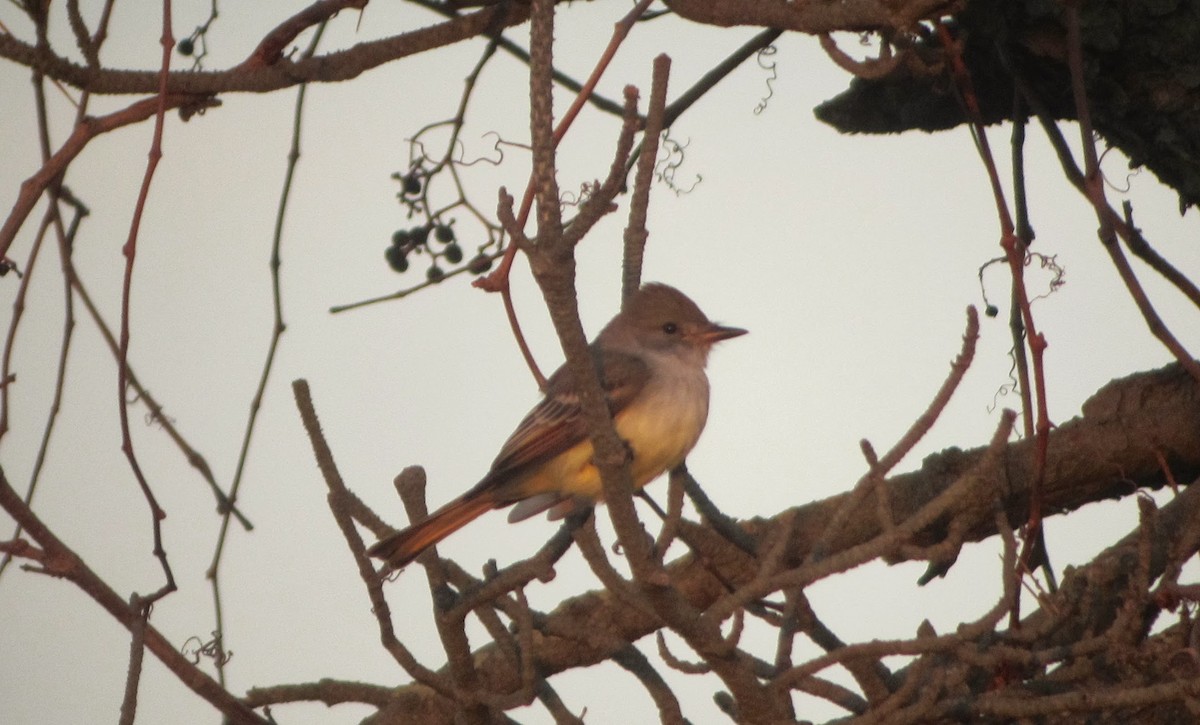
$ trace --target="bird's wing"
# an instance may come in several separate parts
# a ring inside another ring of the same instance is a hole
[[[503,446],[486,478],[492,481],[501,480],[520,469],[535,463],[549,459],[571,448],[587,437],[587,428],[583,419],[579,397],[569,371],[564,364],[548,381],[546,397],[528,414]],[[631,402],[643,388],[651,374],[645,361],[634,355],[611,351],[603,352],[593,348],[592,353],[597,365],[610,412],[614,416]]]

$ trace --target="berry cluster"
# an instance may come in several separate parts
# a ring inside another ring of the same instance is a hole
[[[457,243],[453,228],[448,224],[439,224],[433,225],[421,225],[408,229],[400,229],[393,233],[390,245],[387,249],[385,255],[390,267],[397,272],[404,272],[409,268],[408,254],[413,253],[427,253],[434,259],[433,263],[427,271],[427,278],[431,281],[439,281],[444,275],[444,270],[436,263],[440,257],[453,266],[463,260],[463,251]],[[435,250],[430,244],[431,231],[433,237],[442,246],[440,251]]]
[[[429,254],[433,262],[425,273],[429,282],[440,282],[447,273],[438,263],[442,259],[449,265],[459,265],[463,260],[464,254],[452,226],[453,220],[446,222],[436,215],[429,222],[406,229],[399,229],[392,234],[391,243],[384,253],[390,267],[399,274],[409,269],[409,254]],[[412,209],[418,205],[425,186],[424,182],[418,171],[414,170],[406,174],[393,174],[393,178],[401,183],[401,190],[397,195],[401,201]],[[481,252],[467,263],[467,269],[474,274],[482,274],[491,268],[492,258]],[[430,243],[431,236],[439,245],[435,246]]]

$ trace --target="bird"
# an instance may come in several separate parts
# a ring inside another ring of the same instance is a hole
[[[589,347],[616,431],[631,452],[630,472],[636,490],[681,464],[697,442],[705,426],[709,404],[709,382],[704,368],[714,343],[746,334],[747,330],[713,323],[684,293],[663,283],[646,283],[629,298],[621,311],[604,327]],[[593,461],[593,449],[573,377],[564,363],[546,382],[544,398],[526,415],[502,447],[486,475],[476,485],[423,520],[383,538],[369,548],[369,555],[385,560],[387,572],[402,569],[429,548],[491,510],[513,506],[508,518],[511,524],[547,511],[551,519],[558,519],[602,501],[601,477]]]

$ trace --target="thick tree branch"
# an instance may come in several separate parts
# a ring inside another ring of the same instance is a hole
[[[417,30],[383,39],[359,44],[346,50],[297,61],[281,60],[271,65],[247,64],[221,71],[177,71],[169,74],[166,85],[168,94],[209,95],[233,92],[264,93],[309,82],[334,82],[352,79],[366,71],[396,60],[473,38],[493,29],[497,13],[502,14],[501,27],[518,25],[528,20],[528,6],[521,3],[505,3]],[[46,49],[40,49],[6,33],[0,33],[0,56],[40,72],[53,79],[95,94],[137,94],[156,93],[159,88],[159,71],[96,69],[78,65]]]
[[[1111,382],[1085,402],[1083,416],[1064,423],[1051,432],[1042,491],[1046,517],[1070,511],[1087,503],[1126,496],[1142,488],[1158,489],[1168,482],[1158,458],[1166,461],[1175,480],[1193,480],[1200,475],[1200,389],[1177,365]],[[605,661],[620,651],[620,644],[636,641],[662,626],[661,620],[627,606],[607,592],[592,592],[566,600],[548,616],[544,630],[607,632],[611,637],[579,638],[545,636],[536,642],[535,662],[544,676]],[[692,607],[704,608],[727,592],[711,571],[738,586],[754,575],[752,559],[724,539],[714,536],[695,538],[696,553],[680,559],[667,567],[672,582]],[[932,500],[975,464],[984,451],[951,449],[927,458],[919,470],[888,479],[897,524]],[[848,493],[789,510],[778,517],[744,522],[745,527],[758,534],[778,525],[781,516],[794,516],[795,528],[784,557],[792,566],[802,561]],[[1007,445],[1004,455],[1007,471],[998,497],[1012,519],[1021,520],[1027,507],[1032,479],[1028,440]],[[376,724],[412,722],[406,711],[420,701],[421,713],[453,712],[449,704],[426,701],[434,695],[418,685],[397,689],[397,701],[370,720]],[[480,679],[490,691],[499,692],[520,687],[516,674],[496,645],[489,645],[476,653]],[[831,543],[830,555],[871,539],[881,531],[872,500],[863,501],[861,510]],[[969,501],[956,515],[971,517],[965,540],[979,542],[996,534],[996,519],[986,502]],[[938,532],[927,531],[928,542],[936,541]]]
[[[751,25],[818,34],[839,31],[862,32],[881,29],[909,28],[921,20],[934,18],[955,11],[961,3],[951,0],[908,0],[904,2],[888,2],[884,0],[851,0],[795,3],[782,0],[756,0],[752,2],[742,2],[702,0],[666,0],[666,5],[680,16],[695,22],[723,27],[739,25]]]

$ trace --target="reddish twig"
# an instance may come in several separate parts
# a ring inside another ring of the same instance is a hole
[[[645,11],[653,0],[639,0],[638,4],[614,25],[613,35],[592,72],[570,107],[556,126],[553,133],[553,149],[557,147],[591,94],[632,27]],[[475,280],[473,286],[492,292],[500,292],[504,301],[506,312],[516,340],[528,367],[541,388],[545,387],[545,380],[522,334],[511,298],[510,278],[511,268],[519,246],[511,243],[496,270]],[[531,175],[516,217],[517,228],[524,229],[531,211],[535,193],[538,188],[536,175]],[[536,69],[538,64],[535,59],[531,64],[531,68]],[[531,46],[531,59],[537,50]],[[554,203],[557,209],[558,201],[556,197]]]
[[[6,255],[18,231],[42,194],[51,183],[62,174],[74,159],[93,138],[118,128],[146,120],[158,112],[186,106],[200,108],[211,107],[217,103],[214,99],[189,95],[167,95],[148,98],[133,103],[121,110],[98,118],[86,117],[77,124],[72,133],[54,155],[32,176],[22,183],[20,191],[11,211],[0,228],[0,259]]]
[[[1104,202],[1099,206],[1089,192],[1084,173],[1077,164],[1064,136],[1046,107],[1020,75],[1016,74],[1013,79],[1017,89],[1036,116],[1056,154],[1066,178],[1099,214],[1103,214],[1132,252],[1173,285],[1196,307],[1200,307],[1200,287],[1155,251],[1133,223],[1131,209],[1126,201],[1123,215]]]
[[[322,25],[343,9],[354,8],[361,11],[367,4],[367,0],[317,0],[270,31],[249,56],[238,68],[245,69],[252,69],[271,65],[282,59],[282,50],[301,33],[311,27]]]
[[[959,45],[952,38],[946,25],[938,24],[938,32],[949,58],[968,116],[979,154],[987,172],[992,189],[1001,229],[1001,244],[1009,265],[1014,297],[1020,308],[1032,365],[1035,391],[1036,417],[1031,427],[1028,419],[1035,414],[1027,406],[1023,412],[1026,430],[1034,430],[1033,463],[1033,477],[1028,518],[1024,530],[1024,540],[1019,570],[1026,570],[1043,539],[1041,535],[1042,501],[1041,489],[1045,474],[1046,454],[1050,427],[1043,358],[1048,343],[1036,326],[1024,280],[1026,246],[1016,233],[988,140],[971,79],[961,56]],[[1019,626],[1019,599],[1011,614],[1013,626]]]
[[[1098,237],[1153,335],[1162,343],[1197,382],[1200,382],[1200,365],[1172,333],[1157,313],[1136,276],[1117,240],[1114,223],[1115,213],[1106,213],[1110,208],[1105,194],[1103,177],[1099,167],[1083,76],[1082,46],[1078,5],[1075,0],[1065,2],[1065,16],[1067,31],[1068,64],[1084,154],[1084,186],[1086,195],[1096,211],[1099,226]]]
[[[133,269],[136,257],[138,233],[155,170],[162,155],[162,138],[167,102],[166,88],[171,54],[174,44],[171,28],[171,0],[163,0],[162,59],[160,88],[154,134],[145,171],[130,226],[129,234],[122,251],[126,259],[122,291],[117,384],[118,392],[118,407],[122,440],[121,448],[134,474],[151,511],[154,546],[153,554],[160,562],[166,581],[158,591],[144,598],[146,605],[150,605],[176,588],[173,576],[162,541],[161,521],[167,516],[157,501],[140,466],[133,447],[128,416],[129,401],[125,398],[128,387],[128,353],[130,341],[130,305]]]

